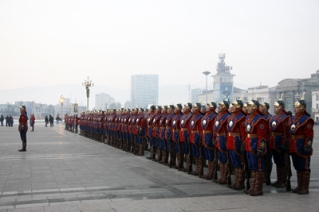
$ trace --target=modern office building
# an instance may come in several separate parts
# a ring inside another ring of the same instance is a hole
[[[98,110],[104,110],[109,109],[109,106],[115,102],[114,98],[109,95],[110,94],[101,93],[100,94],[96,94],[95,97],[95,109]]]
[[[159,94],[158,89],[158,75],[154,74],[148,74],[144,75],[135,75],[131,76],[131,101],[132,107],[141,107],[148,108],[149,105],[153,104],[157,105],[158,103],[158,98]]]

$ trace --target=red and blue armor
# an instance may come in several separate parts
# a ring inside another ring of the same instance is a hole
[[[244,162],[244,156],[242,150],[243,141],[247,138],[246,137],[245,127],[246,115],[241,111],[243,110],[238,110],[240,111],[231,114],[228,119],[227,132],[228,130],[227,145],[227,149],[229,152],[229,157],[233,167],[238,168],[243,168]]]
[[[247,116],[246,119],[246,130],[247,136],[245,142],[245,147],[249,169],[254,171],[257,172],[264,172],[264,156],[266,153],[266,145],[267,129],[267,125],[266,121],[260,113],[259,111],[255,111],[254,113]]]
[[[214,111],[215,112],[207,112],[202,118],[202,127],[203,131],[202,144],[204,147],[204,151],[205,159],[212,162],[214,159],[214,147],[215,149],[214,143],[215,145],[214,136],[214,127],[215,119],[217,115],[218,114]]]
[[[218,159],[221,163],[226,164],[227,162],[227,150],[226,146],[227,136],[227,122],[229,114],[227,110],[223,112],[218,114],[215,119],[214,131],[216,139],[216,148],[218,148]]]

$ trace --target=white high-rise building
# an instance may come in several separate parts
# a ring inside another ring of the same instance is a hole
[[[154,74],[147,74],[145,75],[135,75],[131,76],[131,99],[132,107],[142,107],[146,108],[150,105],[153,104],[157,105],[158,103],[158,75]]]
[[[109,95],[110,94],[101,93],[100,94],[96,94],[95,97],[95,109],[98,110],[106,110],[111,104],[115,102],[114,98]]]

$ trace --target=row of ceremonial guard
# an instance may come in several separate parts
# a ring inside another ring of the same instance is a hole
[[[144,155],[144,149],[150,148],[150,154],[147,158],[203,178],[222,184],[226,184],[231,188],[237,190],[244,189],[245,193],[254,196],[263,195],[263,183],[290,190],[294,193],[309,194],[310,166],[310,156],[312,155],[313,129],[314,122],[306,111],[306,104],[303,98],[294,104],[295,117],[285,111],[284,102],[280,98],[274,105],[274,117],[268,113],[269,103],[259,103],[256,99],[245,103],[240,100],[235,100],[231,104],[227,101],[222,101],[218,105],[214,102],[207,104],[204,112],[200,103],[192,104],[188,103],[183,106],[181,104],[165,106],[151,106],[149,110],[139,109],[132,109],[110,110],[105,112],[94,112],[82,114],[78,121],[80,128],[80,134],[99,141],[138,155]],[[291,170],[290,165],[290,156],[292,157],[293,165],[297,172],[297,179],[298,185],[295,189],[291,190],[290,185]],[[277,178],[276,182],[270,183],[270,177],[272,166],[272,160],[276,164]],[[71,124],[76,122],[76,117],[70,117],[68,129],[74,129]],[[231,175],[234,171],[234,180],[231,184]],[[207,174],[203,173],[207,161]],[[193,171],[193,163],[196,167]],[[219,169],[219,178],[217,173]]]

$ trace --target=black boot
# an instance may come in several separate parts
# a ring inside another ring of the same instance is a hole
[[[26,151],[26,142],[23,142],[22,145],[22,149],[18,150],[21,152]]]

